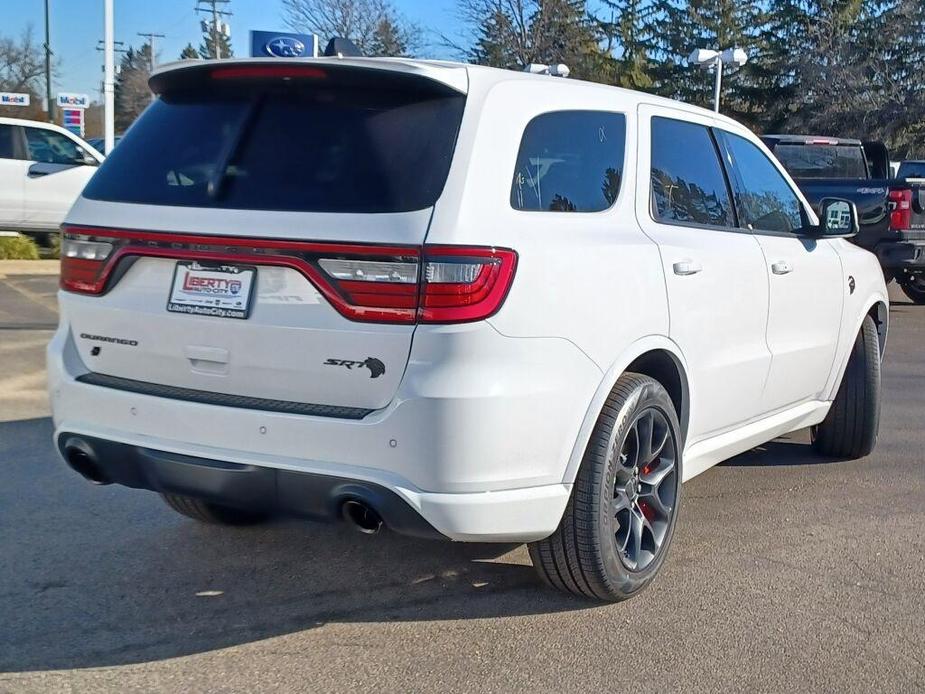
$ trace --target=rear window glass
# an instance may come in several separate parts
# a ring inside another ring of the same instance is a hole
[[[900,164],[897,174],[898,178],[925,178],[925,161],[921,162],[904,162]]]
[[[511,204],[514,209],[532,211],[589,212],[602,211],[612,206],[618,195],[622,176],[625,144],[625,119],[622,114],[590,111],[563,111],[544,114],[535,118],[527,125],[521,143],[511,190]]]
[[[863,148],[855,145],[819,145],[779,144],[772,151],[794,178],[854,178],[859,179],[868,178]]]
[[[169,92],[155,101],[135,123],[86,188],[84,195],[92,199],[145,204],[288,211],[389,213],[423,209],[433,205],[444,187],[464,106],[464,96],[421,87],[415,90],[380,87],[307,86],[303,85],[257,87],[240,85],[228,87]]]

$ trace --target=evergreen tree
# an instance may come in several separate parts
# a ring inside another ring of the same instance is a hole
[[[215,45],[217,44],[222,59],[233,57],[233,52],[230,37],[219,30],[213,28],[211,20],[204,25],[206,29],[203,33],[202,42],[199,48],[199,56],[204,59],[216,58]]]
[[[651,3],[647,31],[653,37],[651,55],[655,65],[652,71],[655,91],[663,95],[705,107],[712,107],[714,75],[689,64],[687,59],[692,50],[699,48],[721,49],[742,48],[748,53],[752,62],[765,51],[760,34],[767,21],[767,15],[758,3],[743,3],[736,0],[655,0]],[[751,107],[750,97],[754,97],[755,66],[740,68],[724,67],[722,99],[724,112],[751,122],[757,109]]]
[[[199,53],[196,49],[192,44],[193,43],[188,43],[186,47],[182,51],[179,57],[180,60],[192,60],[199,59],[200,57]]]
[[[148,86],[148,80],[150,76],[151,52],[149,43],[144,45],[137,49],[130,47],[122,57],[118,74],[115,81],[114,102],[114,111],[115,129],[120,132],[128,128],[141,113],[151,103],[152,93]]]
[[[650,89],[653,84],[649,54],[651,43],[646,33],[646,21],[649,13],[647,0],[604,0],[603,14],[594,17],[604,41],[603,52],[611,59],[609,64],[604,64],[605,71],[601,76],[602,80],[615,85],[631,89],[644,90]]]

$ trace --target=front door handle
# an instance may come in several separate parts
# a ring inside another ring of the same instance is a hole
[[[793,268],[789,262],[785,261],[779,261],[772,264],[771,267],[772,273],[776,275],[784,275],[788,274],[792,272]]]
[[[688,260],[682,260],[684,261],[677,262],[673,264],[673,273],[679,276],[687,276],[696,274],[702,271],[702,265],[696,261]]]

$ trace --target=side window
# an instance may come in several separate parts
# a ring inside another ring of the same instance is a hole
[[[780,172],[760,149],[746,139],[723,131],[721,136],[731,157],[734,171],[734,196],[741,224],[751,229],[763,231],[792,232],[801,228],[804,223],[803,210],[800,200]]]
[[[8,125],[0,125],[0,158],[5,159],[13,159],[17,158],[15,154],[14,139],[15,133],[14,126]]]
[[[716,147],[708,128],[697,124],[654,116],[651,122],[651,165],[652,211],[656,220],[664,222],[729,227],[735,225],[728,189]]]
[[[540,115],[529,122],[522,137],[510,197],[512,207],[517,210],[536,211],[588,212],[602,211],[612,206],[618,196],[623,170],[626,123],[623,114],[589,111],[562,111]]]
[[[50,130],[26,127],[25,131],[28,151],[28,158],[33,161],[58,164],[78,164],[83,162],[83,150],[71,139],[60,133]]]

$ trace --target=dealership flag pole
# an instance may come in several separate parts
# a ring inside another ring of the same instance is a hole
[[[114,144],[114,37],[113,0],[104,0],[104,130],[104,147],[106,156],[112,151]]]

